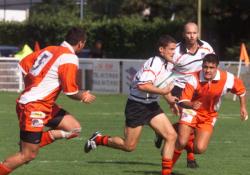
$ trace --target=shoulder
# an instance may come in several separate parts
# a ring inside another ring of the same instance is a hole
[[[201,48],[206,49],[210,52],[213,52],[213,49],[211,45],[207,42],[203,40],[199,40],[199,42],[203,43],[201,44]]]

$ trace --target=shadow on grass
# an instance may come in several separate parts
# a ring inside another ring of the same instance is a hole
[[[159,166],[159,164],[157,163],[144,162],[130,161],[87,161],[87,163],[94,164],[119,164],[134,165],[148,165],[155,166]]]
[[[134,170],[132,171],[123,171],[126,173],[131,174],[135,174],[150,175],[158,175],[162,173],[159,171],[138,171]],[[173,172],[173,175],[184,175],[186,174],[182,174],[177,172]]]

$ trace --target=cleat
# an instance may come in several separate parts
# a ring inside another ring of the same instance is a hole
[[[97,145],[95,141],[95,140],[98,136],[102,136],[102,134],[98,131],[96,131],[87,141],[85,144],[84,149],[85,153],[87,153],[91,151],[92,150],[96,149]]]
[[[159,134],[155,133],[155,137],[156,135],[154,142],[156,148],[160,149],[162,144],[163,139]]]
[[[191,168],[194,169],[199,168],[199,166],[196,161],[197,160],[187,160],[187,168]]]

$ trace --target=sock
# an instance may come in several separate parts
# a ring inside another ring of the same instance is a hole
[[[39,146],[42,147],[46,146],[46,145],[50,144],[55,141],[55,140],[51,134],[50,131],[47,131],[42,133],[41,141]]]
[[[187,160],[195,160],[194,153],[194,142],[193,144],[194,140],[194,134],[192,133],[189,138],[189,140],[185,148],[185,149],[187,153]]]
[[[182,150],[179,150],[175,149],[173,157],[173,167],[179,158],[182,152]]]
[[[97,136],[95,140],[96,144],[99,145],[107,145],[108,144],[108,140],[109,136]]]
[[[163,158],[162,159],[162,175],[170,175],[172,171],[172,167],[173,161],[171,159]]]
[[[8,175],[12,170],[7,167],[2,163],[0,163],[0,175]]]

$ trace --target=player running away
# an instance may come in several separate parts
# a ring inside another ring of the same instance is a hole
[[[3,162],[0,163],[0,175],[7,175],[17,168],[33,160],[37,155],[40,148],[49,144],[58,139],[64,138],[69,139],[79,136],[81,129],[80,123],[71,115],[54,103],[61,91],[72,99],[87,103],[91,103],[95,100],[95,96],[88,91],[83,91],[79,90],[76,81],[78,66],[78,58],[74,53],[81,51],[85,45],[86,39],[85,31],[79,28],[72,28],[67,34],[63,43],[59,46],[50,46],[29,55],[22,60],[19,65],[24,75],[24,80],[25,88],[24,90],[17,100],[16,109],[19,121],[20,133],[20,150],[15,154],[6,158]],[[52,128],[47,131],[43,131],[45,126]]]

